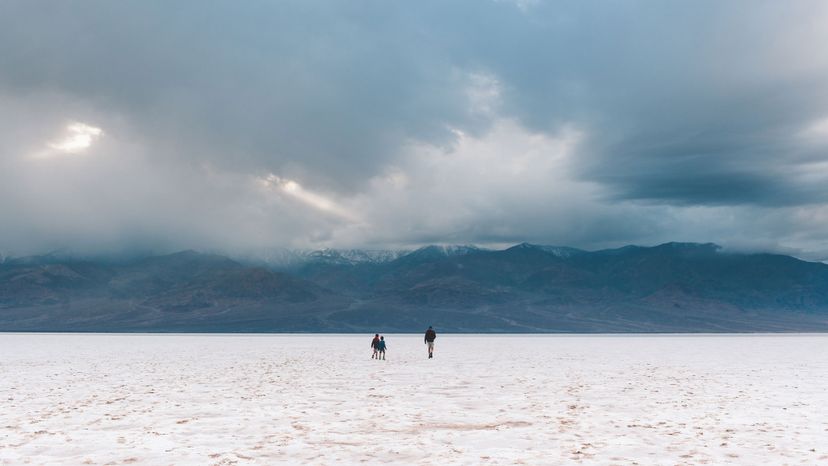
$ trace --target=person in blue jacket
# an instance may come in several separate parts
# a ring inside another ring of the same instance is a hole
[[[377,359],[380,359],[385,360],[386,347],[387,347],[386,343],[384,339],[384,336],[381,336],[376,348],[379,354],[378,355]]]

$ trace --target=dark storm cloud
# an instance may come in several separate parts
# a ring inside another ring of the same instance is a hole
[[[730,205],[751,204],[773,206],[812,204],[828,200],[828,191],[819,180],[803,180],[799,170],[819,155],[802,150],[792,137],[783,137],[776,140],[767,134],[736,135],[728,136],[703,134],[686,136],[673,141],[660,140],[655,134],[648,139],[639,135],[593,155],[580,169],[584,175],[605,185],[612,196],[623,199],[658,201],[675,205]],[[757,127],[756,132],[771,132],[775,128]]]
[[[95,101],[99,105],[127,115],[146,134],[157,140],[185,141],[182,157],[212,157],[220,162],[249,168],[298,171],[305,176],[321,176],[325,182],[351,187],[354,181],[374,173],[384,158],[395,152],[400,141],[410,138],[449,142],[448,122],[464,125],[469,120],[462,91],[466,81],[437,44],[428,45],[428,24],[408,23],[405,12],[387,3],[325,3],[304,1],[272,3],[196,2],[173,5],[166,2],[138,2],[127,5],[110,2],[22,2],[5,5],[0,25],[0,77],[7,91],[24,92],[53,89]]]
[[[4,1],[0,7],[0,166],[0,214],[20,220],[0,234],[6,244],[41,246],[51,238],[82,237],[94,245],[103,230],[106,241],[152,242],[237,248],[246,245],[355,242],[397,243],[535,240],[584,246],[672,239],[708,240],[752,238],[760,226],[765,243],[785,242],[813,249],[826,222],[822,209],[828,195],[828,26],[828,7],[821,1],[665,2],[354,1],[350,2],[50,2]],[[103,160],[33,165],[20,157],[42,144],[68,119],[101,125],[110,141],[96,150]],[[786,226],[750,223],[758,209]],[[257,185],[272,172],[276,185]],[[547,164],[544,150],[561,160]],[[536,170],[509,161],[522,158]],[[499,170],[477,170],[486,164]]]
[[[527,4],[523,10],[508,2],[247,2],[171,3],[165,2],[24,2],[5,2],[0,28],[1,77],[6,91],[27,92],[49,89],[80,96],[137,120],[141,130],[158,139],[195,141],[184,157],[213,157],[220,161],[256,169],[285,170],[347,188],[374,174],[407,138],[447,144],[453,140],[448,125],[473,132],[485,130],[487,123],[469,114],[463,91],[468,70],[491,72],[503,83],[503,113],[516,116],[531,129],[549,131],[559,124],[575,122],[590,132],[592,153],[585,154],[581,176],[610,184],[622,197],[662,199],[668,202],[732,202],[781,203],[809,201],[804,192],[778,200],[788,181],[767,182],[770,177],[785,176],[785,160],[778,164],[766,163],[793,150],[785,141],[770,141],[773,150],[763,149],[757,139],[802,125],[826,113],[825,59],[805,39],[825,38],[823,31],[795,33],[812,9],[825,9],[819,3],[737,2],[620,2],[609,4],[558,2]],[[745,194],[733,196],[730,178]]]

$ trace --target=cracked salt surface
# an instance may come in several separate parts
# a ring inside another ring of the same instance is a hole
[[[795,464],[828,462],[828,335],[547,336],[440,335],[431,361],[419,335],[388,335],[388,360],[371,360],[368,335],[176,335],[0,334],[0,464],[312,464],[351,463],[478,464]]]

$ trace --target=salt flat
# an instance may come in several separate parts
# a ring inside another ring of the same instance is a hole
[[[370,335],[160,335],[0,334],[0,461],[4,464],[183,464],[408,463],[431,464],[813,464],[828,460],[828,335],[697,336],[535,336],[439,335],[434,359],[429,361],[420,335],[388,335],[388,360],[370,360]]]

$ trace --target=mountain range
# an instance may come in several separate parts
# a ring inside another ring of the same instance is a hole
[[[0,331],[210,332],[418,332],[431,325],[443,332],[754,332],[828,331],[828,265],[777,254],[726,252],[714,244],[668,243],[652,247],[631,246],[597,251],[523,243],[500,251],[467,246],[429,246],[411,251],[356,250],[282,251],[252,259],[236,260],[218,255],[186,251],[168,255],[123,259],[84,259],[55,255],[0,260]]]

